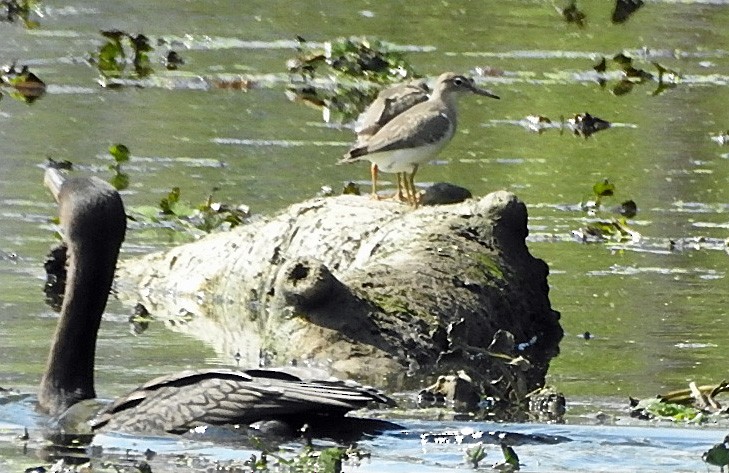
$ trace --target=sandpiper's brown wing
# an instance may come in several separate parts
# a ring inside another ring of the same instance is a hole
[[[397,116],[401,114],[418,104],[428,100],[428,96],[429,90],[424,81],[412,81],[407,83],[395,85],[381,91],[376,98],[358,118],[355,127],[355,131],[358,135],[360,141],[373,135],[383,126]]]
[[[453,122],[444,111],[437,108],[431,107],[429,103],[422,103],[414,107],[407,112],[396,117],[380,129],[377,133],[360,145],[349,150],[338,163],[344,163],[357,161],[361,159],[366,159],[366,155],[400,149],[414,148],[447,140],[453,133],[454,129]]]

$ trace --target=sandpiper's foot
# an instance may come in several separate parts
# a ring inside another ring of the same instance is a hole
[[[391,196],[390,199],[391,199],[398,202],[405,203],[409,203],[409,199],[403,194],[401,192],[397,192]]]
[[[410,199],[408,195],[407,188],[406,178],[404,173],[396,173],[397,187],[397,192],[390,199],[400,202],[405,202],[410,203]]]

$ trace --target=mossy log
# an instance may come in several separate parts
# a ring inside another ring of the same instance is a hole
[[[133,303],[141,302],[156,317],[178,316],[176,326],[210,344],[223,356],[242,355],[241,366],[289,363],[321,365],[333,374],[381,384],[461,368],[477,379],[503,377],[503,367],[495,368],[494,350],[529,360],[521,365],[523,390],[542,386],[550,359],[556,355],[562,335],[558,313],[551,308],[548,296],[548,265],[529,254],[525,240],[528,234],[526,206],[510,193],[501,191],[457,204],[412,209],[398,203],[353,196],[318,198],[293,205],[275,216],[165,251],[122,262],[117,273],[119,298]],[[514,346],[489,348],[498,330],[510,332]]]

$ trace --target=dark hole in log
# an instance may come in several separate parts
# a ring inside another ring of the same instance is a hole
[[[295,265],[290,274],[290,279],[294,282],[302,280],[307,278],[309,273],[309,268],[305,265],[300,263]]]

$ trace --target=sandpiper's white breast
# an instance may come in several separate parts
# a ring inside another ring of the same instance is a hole
[[[413,173],[414,166],[426,163],[435,157],[445,145],[445,141],[436,143],[415,148],[398,149],[370,154],[363,157],[378,165],[379,170],[383,172],[394,173],[398,173],[402,172]]]

